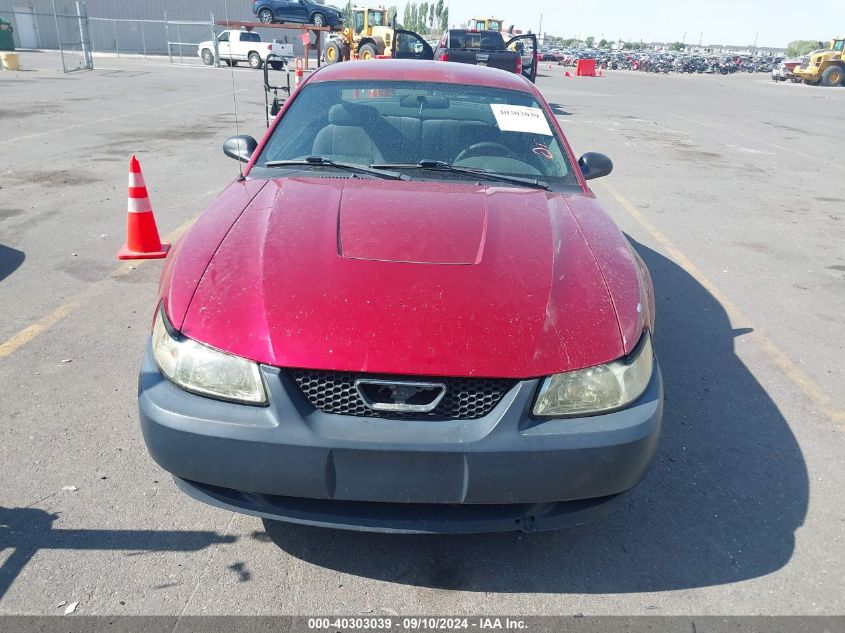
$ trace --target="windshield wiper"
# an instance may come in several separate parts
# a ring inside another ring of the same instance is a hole
[[[480,169],[456,166],[443,161],[435,160],[423,160],[416,163],[389,163],[373,164],[369,166],[374,169],[421,169],[457,173],[474,176],[483,179],[493,180],[548,190],[549,183],[533,178],[507,175]]]
[[[336,162],[321,156],[309,156],[304,159],[266,161],[263,166],[267,168],[294,166],[321,167],[326,167],[363,173],[385,179],[400,180],[410,180],[409,176],[396,172],[386,171],[358,164],[341,162]]]

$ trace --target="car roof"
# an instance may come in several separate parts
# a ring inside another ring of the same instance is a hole
[[[531,84],[521,76],[514,73],[492,68],[459,63],[412,60],[395,60],[389,59],[346,62],[325,66],[313,74],[308,82],[349,81],[363,80],[368,81],[398,81],[467,84],[533,93]]]

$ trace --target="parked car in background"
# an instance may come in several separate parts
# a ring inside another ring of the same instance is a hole
[[[286,60],[294,57],[293,44],[281,44],[273,42],[263,42],[259,33],[240,30],[225,30],[217,36],[217,54],[220,60],[227,64],[235,66],[241,61],[246,62],[253,68],[261,69],[268,56],[272,54],[283,59],[280,61],[270,61],[271,66],[280,70]],[[198,46],[198,55],[206,65],[214,65],[216,61],[215,56],[215,44],[213,40],[201,42]]]
[[[564,50],[559,57],[558,62],[559,65],[574,66],[577,59],[577,55],[572,51],[568,51]]]
[[[539,54],[538,61],[559,62],[562,56],[559,51],[557,51],[546,49],[540,49]]]
[[[794,74],[793,70],[803,62],[799,57],[798,59],[791,59],[782,61],[772,67],[772,79],[775,81],[784,81],[788,80],[799,81],[801,80]]]
[[[341,10],[331,6],[318,4],[312,0],[253,0],[253,13],[261,23],[288,22],[312,24],[316,26],[326,26],[334,28],[340,27],[343,22],[343,15]]]

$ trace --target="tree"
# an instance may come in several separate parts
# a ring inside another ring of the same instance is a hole
[[[352,7],[354,6],[352,0],[348,0],[345,8],[343,12],[343,25],[346,27],[352,27]]]
[[[416,3],[409,3],[410,9],[410,18],[408,24],[408,29],[414,31],[418,31],[418,7]]]
[[[609,43],[605,38],[601,39],[598,45],[599,49],[603,49],[608,47]]]
[[[586,47],[589,48],[593,48],[593,47],[595,40],[594,36],[590,36],[586,38],[585,43]]]
[[[448,27],[448,9],[445,5],[444,0],[438,0],[435,7],[435,20],[434,27],[441,31],[445,31]],[[444,10],[446,13],[446,19],[444,25]]]
[[[787,55],[790,57],[801,57],[818,48],[818,41],[804,40],[797,40],[789,43],[787,49]]]
[[[405,5],[404,14],[403,27],[409,30],[415,31],[422,34],[426,34],[438,30],[443,31],[448,29],[449,11],[446,0],[433,0],[430,2],[409,2]]]
[[[685,43],[681,42],[675,42],[671,44],[670,49],[672,51],[683,51],[686,47]]]
[[[397,16],[398,11],[396,6],[393,5],[388,8],[387,15],[387,24],[392,25],[394,20]]]

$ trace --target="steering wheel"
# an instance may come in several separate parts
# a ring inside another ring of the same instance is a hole
[[[460,152],[452,163],[457,163],[469,157],[478,155],[485,156],[513,157],[513,153],[511,149],[504,145],[499,143],[487,141],[474,144]]]

